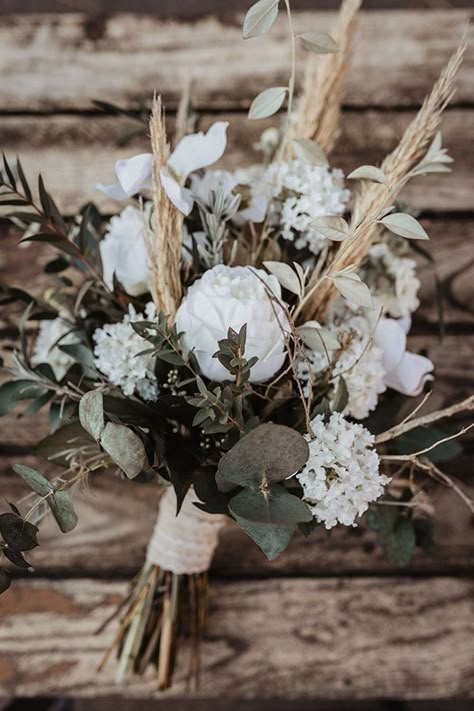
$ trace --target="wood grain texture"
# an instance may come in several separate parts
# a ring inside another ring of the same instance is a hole
[[[0,148],[11,158],[19,154],[33,185],[39,172],[43,175],[50,191],[65,212],[72,213],[88,200],[94,199],[106,212],[118,210],[118,203],[110,200],[94,189],[96,182],[114,181],[115,160],[149,150],[145,129],[142,137],[136,137],[125,146],[117,146],[117,140],[141,125],[128,119],[105,116],[0,116]],[[414,208],[425,211],[461,212],[472,210],[474,147],[466,137],[474,133],[474,110],[449,110],[443,122],[443,140],[455,161],[452,174],[432,175],[415,179],[403,193],[403,198]],[[347,173],[364,163],[379,164],[396,145],[407,125],[414,116],[414,112],[346,111],[343,116],[341,137],[331,158],[331,164],[341,168]],[[245,114],[222,113],[217,118],[229,122],[227,150],[218,167],[233,169],[250,165],[261,160],[261,155],[253,148],[264,128],[275,124],[275,119],[255,122],[248,120]],[[201,118],[201,126],[204,131],[215,121],[217,116],[204,113]],[[92,89],[90,96],[101,96]]]
[[[176,104],[185,81],[191,75],[196,81],[194,96],[198,107],[226,109],[246,106],[265,87],[286,83],[289,67],[287,27],[282,16],[270,33],[260,41],[245,43],[241,38],[241,15],[224,22],[209,16],[189,23],[136,15],[114,15],[93,21],[84,14],[62,14],[3,16],[0,25],[0,105],[2,112],[88,110],[93,96],[130,106],[137,97],[149,99],[155,89],[162,93],[168,110]],[[462,10],[440,10],[430,13],[428,22],[423,14],[404,11],[362,13],[352,69],[348,84],[347,104],[351,106],[418,106],[460,40],[469,14]],[[295,30],[300,33],[313,28],[323,32],[334,24],[334,13],[301,12],[295,14]],[[456,103],[472,102],[472,73],[474,53],[469,51],[460,75]]]
[[[465,698],[472,695],[473,582],[461,579],[437,578],[428,581],[408,579],[328,579],[322,580],[289,580],[229,582],[213,581],[210,591],[210,626],[203,646],[204,662],[201,688],[193,698],[287,699],[288,704],[297,699],[332,698],[356,700],[362,698]],[[81,579],[72,581],[45,581],[23,582],[0,598],[1,625],[0,630],[0,693],[7,695],[63,694],[96,697],[119,692],[121,697],[180,698],[186,690],[178,672],[175,689],[165,695],[156,694],[152,678],[118,689],[113,682],[113,664],[99,675],[94,670],[113,632],[113,624],[100,637],[94,634],[125,593],[126,584]]]
[[[245,12],[251,4],[250,0],[226,0],[225,4],[217,0],[179,0],[179,4],[174,0],[140,0],[2,0],[0,14],[42,12],[85,12],[93,16],[108,15],[115,12],[149,13],[156,17],[170,18],[194,19],[211,14],[226,18],[238,12]],[[364,10],[384,10],[403,9],[432,11],[437,8],[446,8],[448,4],[442,0],[364,0]],[[297,10],[313,10],[315,6],[314,0],[292,0],[292,9]],[[341,0],[318,0],[317,6],[318,10],[338,10]],[[449,6],[453,8],[471,8],[471,0],[449,0]]]

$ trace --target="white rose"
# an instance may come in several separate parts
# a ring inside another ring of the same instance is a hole
[[[176,314],[176,325],[178,332],[182,333],[181,344],[186,355],[192,350],[198,361],[202,373],[211,380],[219,382],[232,379],[231,375],[213,355],[218,349],[218,341],[226,337],[229,326],[237,331],[247,323],[246,359],[257,357],[258,361],[251,369],[250,378],[252,382],[265,381],[271,377],[282,367],[286,357],[285,334],[289,327],[285,312],[281,306],[269,297],[268,289],[280,300],[281,290],[277,279],[262,270],[253,270],[246,267],[233,267],[218,265],[208,271],[190,287]]]
[[[146,232],[150,219],[151,203],[148,203],[143,211],[133,206],[128,206],[118,215],[111,218],[108,230],[104,238],[99,245],[103,268],[104,281],[109,288],[113,287],[113,273],[130,296],[138,296],[148,291],[149,272],[148,255],[146,244]]]

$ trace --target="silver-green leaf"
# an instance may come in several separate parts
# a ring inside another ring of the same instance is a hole
[[[245,17],[243,27],[243,38],[248,39],[262,35],[268,31],[274,23],[278,15],[279,0],[259,0],[249,9]]]
[[[248,116],[250,120],[255,120],[269,117],[278,112],[284,102],[287,91],[287,87],[273,87],[263,91],[255,98],[250,107]]]
[[[84,394],[81,399],[79,405],[79,417],[81,425],[97,442],[99,440],[104,429],[105,425],[103,405],[103,393],[95,389]]]
[[[384,217],[380,222],[392,232],[400,236],[410,239],[427,240],[429,239],[428,235],[420,223],[413,217],[405,213],[393,213]]]
[[[134,432],[125,426],[109,422],[106,425],[101,437],[100,443],[102,447],[120,469],[125,473],[127,477],[133,479],[143,470],[146,465],[146,454],[143,442]]]
[[[303,286],[300,281],[300,279],[297,274],[288,264],[280,262],[270,261],[265,261],[264,265],[276,278],[281,285],[282,286],[291,292],[299,296],[301,294]]]
[[[302,34],[298,37],[304,47],[314,53],[319,54],[325,54],[336,53],[340,51],[338,46],[333,38],[328,33],[310,32]]]
[[[369,165],[361,166],[353,171],[348,175],[348,179],[354,179],[367,180],[383,184],[388,186],[388,181],[387,177],[384,172],[380,169],[374,166]]]
[[[296,155],[299,159],[315,165],[321,165],[328,166],[328,161],[321,147],[316,142],[303,138],[295,139],[292,141],[294,149]]]
[[[320,233],[326,238],[333,241],[343,241],[349,236],[349,225],[345,219],[339,216],[324,216],[316,219],[311,223],[310,227]]]
[[[370,309],[374,308],[372,297],[369,289],[366,284],[362,281],[358,275],[353,272],[351,273],[342,273],[338,275],[334,275],[330,277],[336,288],[341,294],[342,296],[355,305]]]

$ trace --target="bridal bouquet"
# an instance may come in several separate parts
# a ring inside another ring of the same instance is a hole
[[[154,97],[149,120],[150,151],[116,162],[116,183],[96,187],[117,201],[117,214],[107,219],[90,203],[73,219],[64,219],[40,176],[37,191],[32,189],[19,162],[4,161],[0,176],[0,204],[14,209],[9,219],[24,232],[22,243],[45,242],[57,253],[43,268],[50,282],[41,295],[30,295],[21,287],[2,285],[1,297],[5,315],[18,328],[18,344],[5,355],[9,376],[0,387],[1,415],[29,400],[24,416],[48,409],[51,434],[37,445],[37,454],[60,467],[49,477],[18,462],[13,470],[31,486],[32,494],[0,515],[1,550],[6,563],[0,574],[0,588],[9,587],[11,564],[29,569],[25,555],[37,545],[38,524],[50,513],[64,533],[76,527],[74,496],[81,485],[106,472],[156,484],[158,515],[142,568],[121,611],[121,620],[110,651],[118,653],[118,680],[156,665],[158,687],[169,686],[181,636],[192,638],[191,675],[198,676],[200,643],[206,616],[207,574],[221,527],[232,520],[273,560],[297,533],[308,537],[316,527],[355,526],[364,513],[388,558],[405,563],[426,537],[429,510],[424,485],[428,476],[454,486],[472,508],[462,491],[431,461],[430,452],[451,437],[426,426],[473,406],[473,399],[426,415],[426,384],[433,379],[434,363],[406,347],[411,318],[418,305],[417,241],[429,238],[419,221],[396,205],[403,188],[412,177],[448,170],[451,162],[438,132],[442,112],[451,98],[465,43],[456,51],[396,149],[379,166],[357,166],[347,178],[327,160],[339,132],[340,106],[359,0],[345,0],[333,37],[314,31],[295,36],[289,2],[285,0],[292,56],[288,85],[264,89],[250,106],[249,120],[269,118],[287,104],[282,123],[264,131],[259,144],[261,162],[229,172],[212,167],[225,154],[228,124],[219,120],[206,131],[194,132],[190,97],[183,97],[170,147],[160,96]],[[248,40],[269,31],[279,12],[279,0],[259,0],[247,13],[242,34]],[[301,92],[295,97],[297,44],[310,52]],[[406,432],[416,435],[409,453],[403,444]],[[401,396],[418,399],[407,408]]]

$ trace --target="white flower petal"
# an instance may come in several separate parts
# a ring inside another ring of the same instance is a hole
[[[429,374],[433,371],[434,367],[433,363],[426,357],[408,352],[405,352],[398,365],[386,375],[385,382],[387,386],[407,396],[415,396],[421,393],[426,382],[433,378]]]
[[[160,175],[163,187],[168,197],[178,210],[179,210],[186,216],[191,213],[194,203],[191,191],[181,186],[170,174],[166,168],[162,168],[160,171]]]
[[[153,164],[153,155],[149,153],[145,153],[134,156],[129,159],[117,160],[115,167],[115,171],[119,182],[123,190],[128,197],[131,197],[144,189],[150,189],[152,176]]]
[[[229,122],[216,122],[209,129],[206,134],[202,132],[185,136],[178,144],[169,159],[168,164],[175,173],[184,181],[192,172],[211,165],[221,158],[225,150],[227,140],[226,133]]]
[[[383,353],[383,365],[386,372],[392,371],[400,362],[406,349],[406,334],[398,321],[386,318],[381,318],[374,332],[374,343],[382,349]]]
[[[118,182],[110,185],[106,185],[102,183],[96,183],[95,189],[100,191],[109,197],[116,200],[124,200],[128,198],[128,196]]]

